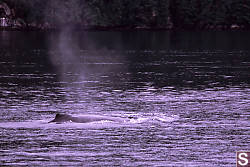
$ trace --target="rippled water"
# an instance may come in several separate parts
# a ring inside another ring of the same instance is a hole
[[[250,75],[250,53],[244,40],[241,41],[242,47],[238,43],[234,46],[225,42],[229,37],[222,33],[217,33],[216,41],[210,36],[214,33],[198,34],[186,39],[188,33],[175,34],[148,32],[82,32],[75,36],[71,34],[26,32],[1,32],[0,79],[0,165],[15,166],[159,166],[235,166],[235,157],[236,151],[249,149]],[[56,113],[79,114],[91,114],[130,118],[129,122],[119,123],[108,121],[102,121],[82,124],[69,122],[60,124],[46,123],[54,118]],[[231,38],[234,39],[242,34],[231,33]],[[222,44],[214,44],[220,37]]]

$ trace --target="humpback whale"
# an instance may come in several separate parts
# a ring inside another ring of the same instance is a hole
[[[84,115],[74,116],[67,114],[60,114],[58,113],[53,120],[49,121],[49,123],[54,122],[59,123],[71,121],[71,122],[80,123],[85,123],[99,121],[108,121],[121,122],[125,122],[126,120],[127,119],[116,117],[103,116],[95,115]]]

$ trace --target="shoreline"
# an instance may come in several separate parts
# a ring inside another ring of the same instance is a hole
[[[165,27],[137,27],[117,26],[112,26],[108,27],[100,26],[76,26],[68,27],[70,26],[54,27],[33,27],[29,26],[23,27],[0,27],[0,31],[60,31],[65,29],[69,29],[81,31],[250,31],[250,26],[244,26],[233,25],[229,26],[210,26],[203,28],[199,28],[195,27],[191,28],[176,28],[171,26]]]

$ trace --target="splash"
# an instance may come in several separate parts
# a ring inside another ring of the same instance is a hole
[[[158,115],[150,116],[139,116],[136,118],[129,119],[131,120],[128,122],[136,124],[145,123],[169,123],[175,121],[179,119],[179,116],[175,115],[168,116],[163,114],[156,114]]]

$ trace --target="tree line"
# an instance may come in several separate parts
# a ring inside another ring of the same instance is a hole
[[[66,24],[88,27],[99,27],[108,28],[112,27],[121,28],[169,28],[192,29],[194,28],[199,29],[228,28],[237,27],[235,28],[249,27],[250,23],[250,0],[133,0],[135,1],[129,0],[0,0],[0,3],[4,2],[12,9],[16,12],[13,17],[17,17],[22,19],[29,25],[47,24],[53,27],[59,27]]]

